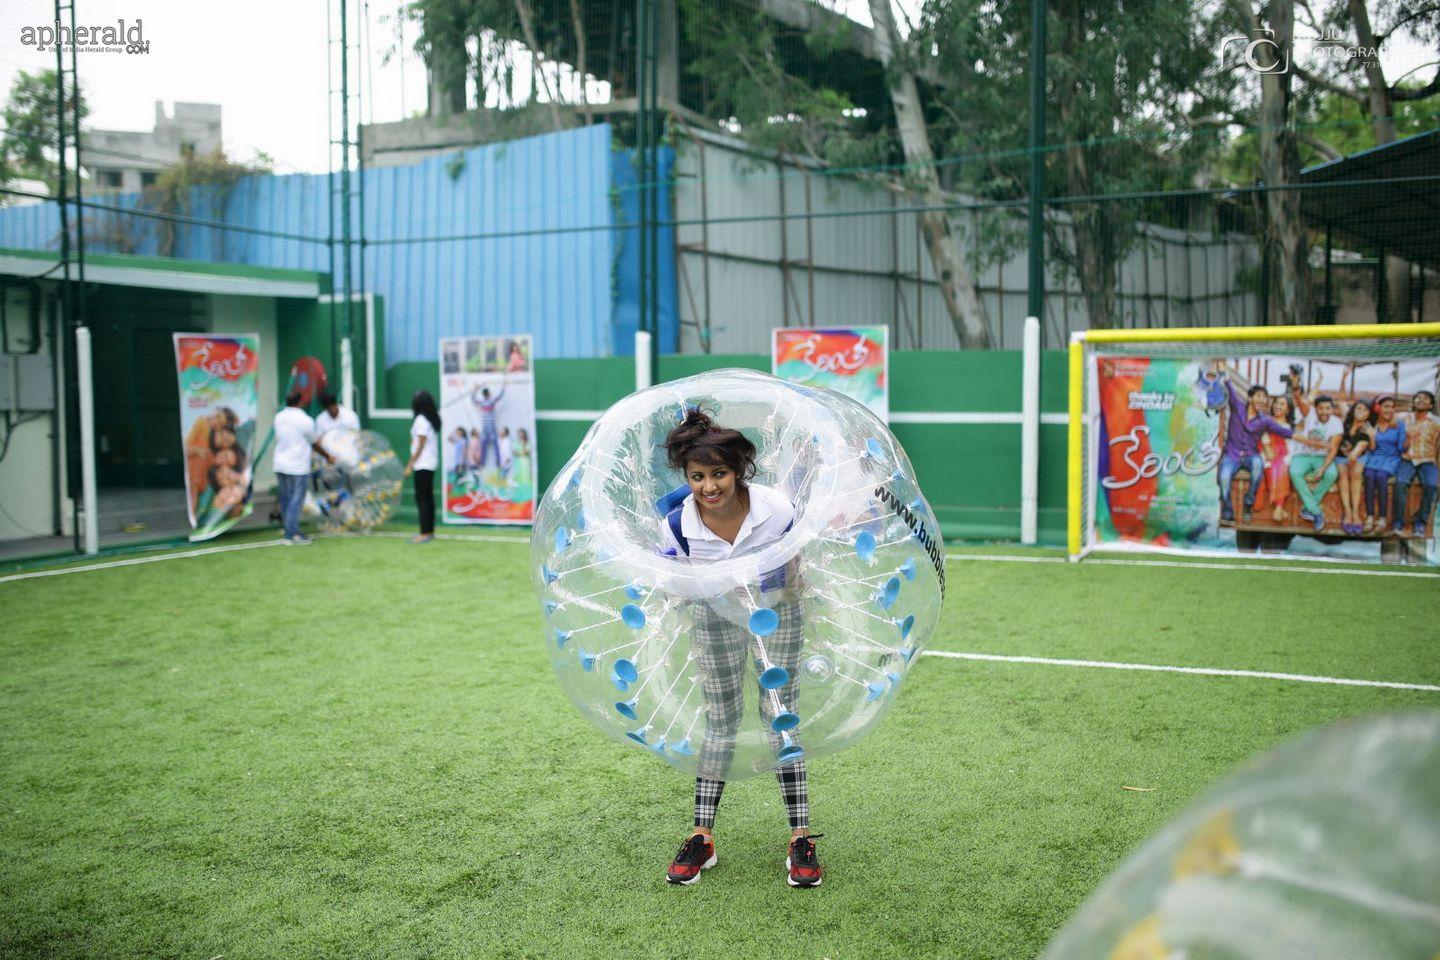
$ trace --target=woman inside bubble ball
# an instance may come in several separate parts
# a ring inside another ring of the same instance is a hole
[[[661,538],[670,551],[695,563],[723,560],[741,552],[750,552],[780,539],[791,526],[796,508],[786,496],[773,488],[750,482],[755,473],[756,447],[741,432],[716,425],[706,413],[691,407],[680,425],[670,432],[665,443],[669,465],[684,472],[690,492],[661,522]],[[747,632],[703,601],[696,601],[692,642],[705,700],[706,723],[695,787],[694,828],[667,871],[669,883],[693,885],[717,861],[712,830],[733,755],[744,708],[745,660],[753,657],[758,673],[766,669]],[[821,885],[822,873],[808,819],[808,795],[805,764],[798,752],[776,770],[791,829],[786,866],[789,886],[810,887]],[[770,661],[786,670],[791,680],[776,691],[782,709],[794,712],[803,629],[800,605],[791,591],[773,605],[781,622],[767,642]],[[794,569],[771,572],[757,587],[762,590],[781,587]],[[763,695],[759,701],[768,732],[775,717],[777,701]],[[783,741],[772,733],[772,744],[779,753]]]

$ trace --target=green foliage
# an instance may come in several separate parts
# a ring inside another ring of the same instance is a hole
[[[58,192],[58,167],[56,147],[58,138],[56,75],[54,70],[43,70],[33,74],[21,70],[16,75],[3,110],[4,131],[0,135],[0,186],[18,178],[42,180],[52,194]],[[75,90],[64,104],[67,129],[73,122]],[[80,116],[82,124],[89,113],[89,105],[80,92]]]
[[[223,219],[222,214],[234,189],[247,176],[270,172],[270,158],[261,152],[252,163],[237,162],[226,156],[221,147],[204,155],[188,149],[178,161],[161,172],[153,185],[144,191],[143,207],[163,213],[212,219]],[[177,224],[157,219],[154,228],[157,233],[157,251],[162,256],[174,256],[177,242]]]
[[[700,112],[727,121],[729,128],[759,149],[808,158],[834,166],[853,167],[880,164],[891,158],[895,140],[889,130],[861,121],[851,97],[817,76],[799,76],[788,64],[780,48],[779,28],[758,9],[703,0],[678,0],[683,45],[691,56],[685,69],[701,81],[708,94]],[[820,60],[845,46],[850,28],[847,21],[827,30],[808,32],[803,38],[805,48]]]
[[[1372,119],[1360,103],[1349,97],[1327,92],[1317,97],[1313,105],[1298,118],[1295,127],[1298,132],[1326,143],[1342,156],[1377,146]],[[1243,126],[1227,144],[1223,154],[1216,159],[1214,167],[1217,178],[1222,182],[1238,185],[1250,184],[1258,178],[1259,162],[1258,129]],[[1440,124],[1440,109],[1433,100],[1398,101],[1392,106],[1397,138],[1403,138],[1434,129]],[[1331,158],[1310,142],[1302,140],[1299,145],[1302,169],[1325,161]]]

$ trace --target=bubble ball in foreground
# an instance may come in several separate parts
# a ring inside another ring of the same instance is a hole
[[[1301,736],[1247,765],[1159,831],[1107,879],[1049,945],[1042,960],[1422,960],[1440,954],[1440,710],[1386,715],[1346,722]]]
[[[944,587],[944,554],[938,524],[923,498],[906,454],[883,422],[861,404],[830,390],[809,388],[749,370],[730,369],[674,381],[633,394],[605,412],[552,483],[536,512],[531,558],[550,658],[563,689],[581,712],[610,737],[689,773],[730,780],[758,775],[792,760],[835,752],[865,736],[889,709],[939,616]],[[662,554],[665,514],[688,493],[682,474],[667,465],[663,442],[690,406],[699,406],[723,426],[740,430],[757,446],[757,482],[780,490],[796,505],[794,523],[781,540],[721,561],[698,562]],[[722,634],[730,650],[742,649],[744,711],[738,728],[719,719],[735,712],[717,708],[716,685],[724,680],[711,652]]]
[[[400,499],[403,482],[403,465],[385,438],[375,431],[335,428],[326,432],[319,442],[334,459],[333,465],[316,454],[312,463],[314,481],[306,496],[305,514],[314,518],[323,530],[333,533],[367,530],[383,523],[393,515]]]

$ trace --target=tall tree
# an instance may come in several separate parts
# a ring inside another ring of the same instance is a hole
[[[410,12],[416,16],[421,28],[415,46],[426,65],[428,76],[427,115],[433,117],[462,113],[467,109],[466,81],[470,66],[466,40],[472,34],[474,9],[471,4],[447,1],[434,3],[417,3]]]
[[[1261,175],[1265,184],[1266,242],[1278,272],[1277,300],[1282,324],[1308,323],[1312,318],[1308,239],[1301,214],[1301,192],[1293,186],[1298,183],[1300,170],[1299,139],[1289,65],[1295,61],[1295,0],[1270,0],[1263,16],[1251,8],[1250,0],[1231,0],[1245,33],[1252,38],[1268,37],[1266,59],[1257,61],[1267,68],[1259,72],[1260,96],[1257,131]]]
[[[1046,195],[1066,199],[1046,215],[1047,259],[1056,272],[1076,278],[1091,327],[1121,325],[1117,269],[1142,238],[1140,224],[1147,218],[1170,217],[1185,227],[1183,217],[1134,195],[1191,186],[1219,141],[1214,130],[1195,132],[1187,121],[1189,111],[1204,103],[1203,79],[1213,57],[1205,40],[1208,25],[1192,6],[1163,0],[1134,0],[1121,5],[1089,4],[1074,0],[1049,0],[1047,38]],[[1025,0],[930,0],[921,9],[918,42],[936,49],[939,69],[951,82],[933,92],[939,110],[932,118],[931,135],[949,157],[945,166],[958,188],[985,201],[1015,201],[1027,196],[1029,103],[1031,4]],[[1024,221],[1006,211],[978,220],[977,237],[982,260],[1007,259],[1024,246]]]
[[[1430,81],[1404,83],[1405,77],[1390,81],[1386,76],[1381,53],[1389,42],[1407,36],[1434,49],[1440,45],[1440,7],[1432,3],[1412,7],[1377,4],[1377,14],[1386,18],[1387,23],[1378,33],[1373,25],[1371,13],[1364,0],[1337,0],[1317,15],[1307,7],[1301,8],[1310,15],[1309,25],[1319,36],[1327,28],[1352,35],[1359,54],[1326,68],[1325,61],[1316,70],[1297,62],[1295,74],[1322,91],[1357,102],[1369,116],[1374,145],[1383,145],[1398,140],[1396,108],[1440,97],[1440,66],[1429,64],[1436,69]],[[1396,256],[1387,256],[1385,267],[1389,316],[1380,320],[1407,320],[1412,309],[1409,264]]]
[[[964,348],[984,349],[991,345],[988,316],[978,294],[975,280],[959,247],[948,212],[943,209],[945,201],[936,170],[929,132],[915,75],[901,54],[902,43],[889,0],[868,0],[877,40],[887,72],[890,96],[906,164],[906,179],[915,184],[915,192],[926,209],[920,215],[921,228],[948,313]]]
[[[558,97],[547,75],[542,51],[536,37],[533,19],[527,0],[514,0],[515,11],[521,25],[526,46],[532,53],[531,63],[532,79],[537,90],[543,88],[546,95],[547,110],[553,130],[562,130],[564,125],[559,112]]]
[[[59,182],[56,77],[54,70],[43,70],[33,74],[22,70],[18,72],[3,110],[4,131],[0,135],[0,186],[17,178],[43,181],[52,195],[58,191]],[[72,123],[74,99],[67,99],[64,105],[66,124]],[[83,92],[79,93],[81,122],[90,112]]]
[[[892,164],[898,147],[907,169],[904,178],[860,174],[880,188],[896,190],[929,209],[920,215],[923,237],[957,336],[965,348],[990,345],[987,319],[968,263],[960,250],[937,173],[910,45],[902,40],[888,0],[871,0],[875,45],[885,68],[882,101],[894,122],[860,108],[840,82],[846,70],[835,65],[839,51],[850,51],[851,22],[840,16],[822,20],[795,43],[759,5],[722,4],[707,0],[681,0],[681,29],[691,55],[686,70],[700,80],[707,97],[700,111],[726,121],[731,129],[759,148],[804,157],[830,167],[860,168]]]
[[[588,67],[587,42],[584,17],[582,10],[582,0],[569,0],[571,22],[576,44],[576,57],[575,68],[579,82],[579,93],[586,126],[593,124],[593,113],[588,96]]]
[[[1253,38],[1267,38],[1256,59],[1264,67],[1273,56],[1282,69],[1258,74],[1242,63],[1235,72],[1229,104],[1209,120],[1243,127],[1221,168],[1230,180],[1241,181],[1252,164],[1267,184],[1293,183],[1304,164],[1333,159],[1433,127],[1433,116],[1422,104],[1440,93],[1440,69],[1434,61],[1415,69],[1436,71],[1428,82],[1411,74],[1387,79],[1383,66],[1386,46],[1403,38],[1435,48],[1440,45],[1440,21],[1434,1],[1406,7],[1386,0],[1331,0],[1326,4],[1276,0],[1256,10],[1247,0],[1226,0],[1230,22]],[[1289,202],[1278,202],[1276,194],[1267,194],[1262,204],[1267,220],[1267,236],[1279,281],[1276,298],[1282,322],[1309,322],[1313,312],[1308,252],[1318,239],[1308,234],[1301,220],[1298,191],[1286,191],[1294,196]],[[1390,319],[1403,319],[1411,308],[1408,264],[1392,256],[1385,258]],[[1332,36],[1345,42],[1347,56],[1333,56],[1334,45],[1321,41]],[[1314,50],[1295,44],[1308,31]],[[1332,55],[1316,55],[1316,51],[1327,46]],[[1378,17],[1385,26],[1374,29]],[[1288,18],[1288,34],[1281,33]]]

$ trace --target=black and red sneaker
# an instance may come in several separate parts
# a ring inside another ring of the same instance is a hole
[[[700,880],[702,871],[716,865],[717,861],[714,844],[710,837],[700,834],[693,834],[683,844],[667,872],[666,878],[669,883],[688,885],[696,883]]]
[[[793,887],[814,887],[822,884],[823,871],[818,858],[814,841],[822,836],[821,833],[807,836],[792,838],[786,862],[788,884]]]

